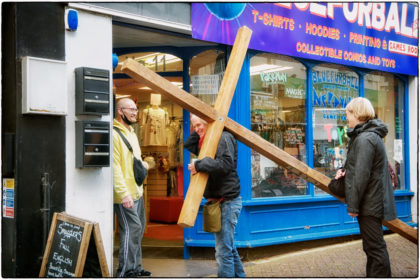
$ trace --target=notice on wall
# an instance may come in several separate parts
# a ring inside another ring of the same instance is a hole
[[[191,76],[192,88],[192,94],[198,94],[196,95],[203,94],[218,94],[219,82],[220,80],[219,75],[215,74],[216,75],[197,75]]]
[[[284,135],[285,139],[285,142],[291,145],[294,145],[301,144],[304,142],[304,138],[305,134],[302,130],[301,128],[291,127],[289,128],[287,128]]]
[[[13,178],[4,178],[3,181],[3,198],[2,202],[3,216],[5,218],[14,218],[14,206],[15,198],[14,200],[15,188],[15,182]]]
[[[394,142],[394,160],[398,162],[400,164],[403,159],[403,146],[402,139],[395,139]]]

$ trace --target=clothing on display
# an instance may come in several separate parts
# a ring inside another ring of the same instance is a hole
[[[182,145],[181,141],[182,137],[182,131],[181,126],[182,118],[180,121],[175,119],[173,116],[172,119],[170,123],[167,128],[167,135],[168,155],[168,159],[171,167],[174,167],[180,164],[180,145]]]
[[[167,146],[166,131],[166,127],[169,123],[169,119],[167,111],[155,105],[151,107],[143,110],[142,117],[142,123],[144,134],[142,144],[144,146]]]

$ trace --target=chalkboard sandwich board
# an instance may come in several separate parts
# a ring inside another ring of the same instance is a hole
[[[87,221],[76,217],[71,216],[63,212],[64,213],[54,213],[53,219],[46,246],[39,276],[43,277],[59,278],[78,277],[85,276],[84,269],[87,256],[95,258],[93,262],[98,264],[99,274],[89,273],[86,275],[101,277],[99,276],[109,277],[109,274],[98,224]],[[94,230],[94,242],[91,241],[92,229]]]

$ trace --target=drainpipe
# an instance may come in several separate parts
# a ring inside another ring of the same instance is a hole
[[[41,176],[41,181],[42,191],[41,195],[42,199],[41,204],[41,209],[40,209],[42,216],[42,223],[43,225],[42,230],[43,248],[45,248],[48,239],[50,219],[50,193],[51,189],[49,179],[49,173],[43,173]]]

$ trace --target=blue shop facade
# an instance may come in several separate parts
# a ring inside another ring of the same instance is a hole
[[[384,139],[389,162],[395,175],[394,184],[398,218],[413,226],[417,225],[418,105],[418,5],[400,3],[298,3],[294,4],[280,3],[182,3],[174,4],[162,3],[154,10],[146,4],[125,3],[126,8],[137,4],[137,11],[156,13],[155,21],[161,20],[161,27],[153,26],[152,19],[137,24],[113,15],[113,29],[149,34],[141,45],[119,46],[114,42],[113,50],[120,63],[127,57],[135,59],[208,104],[214,104],[237,30],[245,24],[254,31],[229,112],[229,117],[318,171],[332,178],[345,161],[347,145],[345,105],[353,98],[360,96],[368,98],[372,103],[379,118],[388,125],[389,135]],[[236,230],[235,241],[238,248],[247,248],[358,234],[359,230],[357,221],[348,216],[345,204],[266,158],[243,144],[238,143],[238,170],[240,178],[243,207]],[[169,164],[176,174],[177,195],[185,197],[190,181],[190,175],[186,166],[192,161],[192,155],[181,147],[190,132],[189,113],[162,97],[162,103],[171,120],[177,124],[179,137],[168,150]],[[113,70],[115,96],[131,95],[138,103],[140,112],[148,108],[150,89],[145,89],[120,71],[120,64]],[[200,208],[195,226],[183,230],[184,256],[189,258],[189,247],[214,247],[213,235],[202,231],[202,212]],[[147,42],[154,39],[153,34],[165,35],[168,40],[160,45],[147,46]],[[156,186],[149,186],[149,196],[164,196]],[[97,5],[105,9],[123,9],[109,3]],[[180,22],[183,14],[185,21],[177,26],[168,24],[172,20]],[[140,121],[139,131],[145,130]]]

